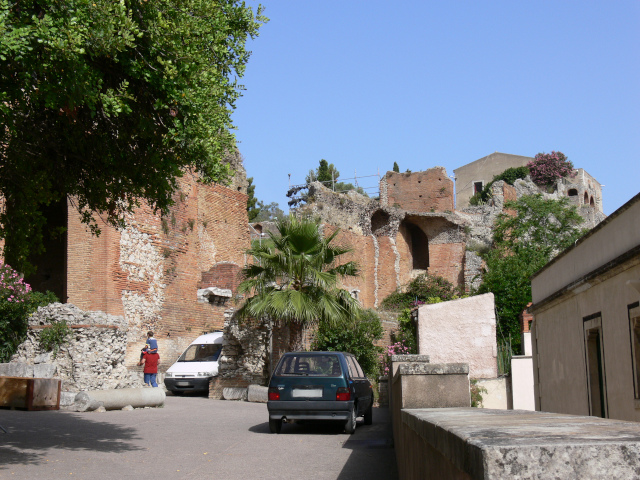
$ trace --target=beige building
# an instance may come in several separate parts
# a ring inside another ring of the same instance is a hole
[[[470,198],[476,193],[480,192],[495,176],[500,174],[509,168],[515,168],[525,166],[535,158],[496,152],[454,170],[455,180],[456,204],[456,208],[463,208],[469,205]]]
[[[640,193],[592,230],[572,247],[566,250],[548,264],[532,278],[533,313],[535,317],[532,330],[536,410],[583,415],[589,415],[640,422]]]

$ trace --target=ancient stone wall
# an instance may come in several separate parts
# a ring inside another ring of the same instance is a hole
[[[127,346],[128,324],[122,316],[114,316],[97,311],[85,312],[70,304],[55,303],[41,308],[30,317],[27,338],[19,347],[10,362],[27,365],[28,376],[43,378],[60,378],[62,382],[62,391],[75,392],[89,390],[136,387],[142,387],[142,367],[130,370],[125,366],[125,354]],[[40,345],[40,334],[53,323],[64,321],[68,324],[70,332],[57,354],[42,349]]]
[[[104,225],[100,237],[94,237],[88,232],[73,207],[68,210],[68,301],[88,310],[100,310],[111,314],[124,316],[128,325],[128,350],[126,364],[132,368],[149,329],[154,331],[167,366],[171,364],[198,335],[224,327],[224,310],[229,308],[227,298],[212,299],[210,303],[197,302],[197,292],[199,288],[216,287],[234,290],[238,283],[238,272],[245,263],[245,251],[249,246],[249,234],[246,207],[246,196],[240,187],[230,188],[219,185],[204,185],[188,173],[180,181],[180,188],[174,198],[175,204],[166,215],[162,216],[147,206],[141,206],[127,220],[127,227],[121,231]]]

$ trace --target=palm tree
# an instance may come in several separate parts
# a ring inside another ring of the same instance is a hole
[[[356,318],[360,311],[360,304],[346,290],[338,288],[338,278],[358,276],[358,266],[354,261],[338,264],[338,258],[352,249],[332,244],[339,230],[325,239],[319,229],[319,222],[311,219],[290,216],[276,222],[278,234],[269,233],[270,240],[254,243],[247,253],[253,257],[254,263],[245,267],[242,272],[244,279],[238,288],[238,293],[250,295],[238,311],[239,318],[267,318],[288,324],[290,329],[290,350],[298,350],[302,344],[302,328],[322,320],[334,324]]]

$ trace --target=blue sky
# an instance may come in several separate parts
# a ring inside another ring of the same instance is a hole
[[[396,161],[402,171],[444,166],[450,176],[454,169],[496,151],[529,156],[558,149],[603,184],[603,209],[608,215],[640,191],[640,1],[622,1],[402,1],[264,0],[265,14],[270,20],[249,47],[253,53],[241,82],[246,88],[233,117],[248,176],[254,177],[257,198],[267,203],[278,202],[286,212],[288,184],[304,183],[305,176],[323,158],[336,165],[342,179],[386,173]],[[364,188],[377,186],[376,176],[358,180]]]

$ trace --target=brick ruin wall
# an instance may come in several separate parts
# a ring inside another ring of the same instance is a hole
[[[230,306],[226,298],[217,298],[214,303],[196,301],[198,289],[213,286],[233,290],[239,282],[237,274],[245,263],[245,251],[250,243],[246,207],[247,196],[238,189],[199,183],[187,174],[180,181],[180,188],[168,215],[162,217],[148,207],[140,207],[127,220],[127,227],[121,231],[106,225],[99,237],[92,236],[81,222],[77,213],[71,206],[68,210],[68,224],[67,301],[85,310],[98,310],[114,315],[124,315],[129,327],[126,366],[133,367],[144,343],[146,330],[153,330],[158,341],[164,367],[169,366],[196,337],[204,332],[223,329],[224,313]]]
[[[381,198],[380,203],[384,206],[395,206],[407,211],[418,212],[454,212],[454,183],[448,176],[445,167],[435,167],[424,171],[412,173],[387,172],[381,180]]]
[[[381,193],[384,189],[390,198],[394,198],[393,188],[400,188],[400,181],[411,185],[410,189],[424,192],[423,198],[434,198],[448,192],[449,200],[431,205],[415,206],[427,210],[407,211],[397,206],[383,206],[384,202],[370,199],[352,192],[345,194],[335,193],[319,184],[312,185],[308,194],[312,201],[301,209],[301,213],[307,213],[321,218],[324,223],[324,235],[330,235],[339,227],[340,231],[335,242],[352,248],[352,252],[343,256],[343,261],[356,261],[360,267],[360,277],[355,279],[343,279],[342,286],[356,296],[365,307],[379,307],[383,299],[412,280],[419,273],[426,273],[442,276],[456,285],[465,285],[465,221],[447,208],[452,208],[453,187],[444,170],[438,167],[424,172],[400,175],[389,172],[381,182]],[[423,264],[416,268],[415,256],[424,256]],[[388,182],[389,178],[398,180],[394,186]],[[443,194],[438,186],[443,183],[446,188]],[[430,186],[437,181],[436,187]]]

